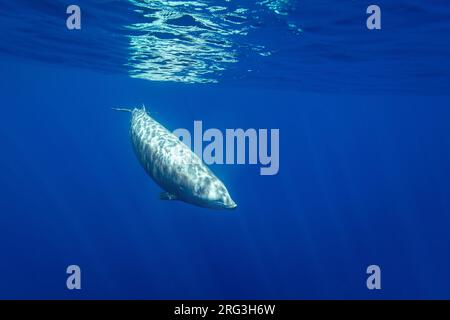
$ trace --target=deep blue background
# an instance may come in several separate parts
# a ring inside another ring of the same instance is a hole
[[[450,298],[450,235],[450,117],[447,63],[424,56],[418,70],[439,69],[441,74],[427,74],[424,79],[407,77],[398,71],[381,73],[386,78],[376,80],[355,69],[353,74],[363,80],[356,93],[349,84],[331,81],[320,91],[320,77],[311,79],[314,85],[307,90],[302,89],[302,83],[283,82],[280,78],[213,84],[185,84],[154,82],[130,78],[121,72],[106,72],[12,55],[2,50],[1,62],[0,173],[0,298],[234,298],[309,298]],[[222,179],[239,206],[236,211],[211,211],[183,203],[159,201],[159,189],[146,175],[135,159],[128,136],[129,115],[111,111],[110,107],[138,105],[144,103],[155,118],[170,129],[193,127],[193,120],[202,120],[205,128],[280,128],[280,174],[270,177],[259,176],[259,166],[212,166],[212,170]],[[374,292],[366,289],[366,266],[377,263],[382,268],[382,291]],[[82,268],[82,291],[67,291],[65,268],[75,263]],[[316,74],[350,70],[337,58],[315,66]],[[430,51],[447,52],[448,42],[439,47],[425,47]],[[405,59],[420,53],[405,51]],[[384,80],[399,86],[383,86]],[[440,40],[429,36],[430,44]]]

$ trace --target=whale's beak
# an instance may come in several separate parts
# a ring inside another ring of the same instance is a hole
[[[237,204],[233,201],[226,207],[229,209],[236,209],[237,208]]]

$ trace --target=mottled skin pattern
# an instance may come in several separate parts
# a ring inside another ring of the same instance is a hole
[[[149,116],[145,109],[135,109],[131,110],[131,137],[134,150],[139,161],[145,170],[156,183],[167,192],[162,198],[169,199],[176,199],[200,206],[211,208],[233,209],[237,206],[230,196],[225,186],[202,161],[202,160],[174,135],[156,121]]]

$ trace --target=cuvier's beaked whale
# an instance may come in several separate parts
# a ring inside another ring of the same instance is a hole
[[[218,209],[235,209],[237,205],[230,196],[226,187],[201,160],[197,155],[193,152],[177,137],[156,121],[148,114],[143,105],[142,109],[136,109],[112,108],[118,111],[126,111],[131,113],[131,124],[130,131],[133,148],[140,163],[148,174],[165,192],[161,193],[161,200],[178,200],[204,207]]]

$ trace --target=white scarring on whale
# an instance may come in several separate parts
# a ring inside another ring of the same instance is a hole
[[[237,205],[232,199],[226,187],[201,160],[197,155],[193,152],[177,137],[150,116],[143,105],[142,109],[135,109],[113,108],[113,110],[131,112],[131,124],[130,131],[133,148],[140,163],[148,174],[165,192],[162,192],[160,198],[164,200],[181,200],[198,206],[217,209],[235,209]]]

